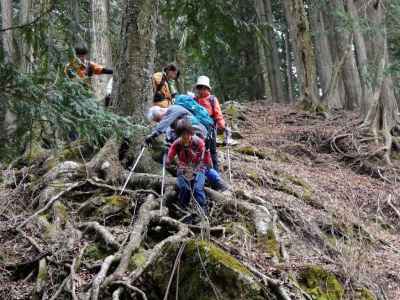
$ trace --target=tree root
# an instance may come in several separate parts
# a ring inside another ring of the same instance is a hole
[[[113,250],[118,250],[120,246],[120,245],[116,240],[113,235],[109,232],[107,228],[101,225],[97,222],[87,222],[79,225],[78,228],[83,229],[86,231],[92,230],[99,234],[99,235],[105,243],[107,247]]]
[[[57,201],[65,194],[70,191],[71,191],[76,188],[83,185],[87,181],[81,181],[70,185],[68,188],[59,193],[49,200],[45,206],[41,209],[40,209],[35,213],[31,216],[29,217],[16,228],[20,229],[23,227],[34,218],[38,216],[46,211]]]

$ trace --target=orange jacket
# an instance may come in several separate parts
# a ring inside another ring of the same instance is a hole
[[[153,92],[154,94],[158,91],[160,92],[164,99],[163,100],[154,102],[153,104],[164,108],[168,108],[171,104],[172,100],[172,98],[167,79],[165,77],[165,73],[163,72],[158,72],[153,74],[152,79]],[[160,86],[162,82],[163,81],[164,81],[161,87]]]
[[[78,60],[74,59],[73,60],[69,62],[66,66],[64,70],[65,75],[69,77],[69,78],[73,78],[77,75],[79,78],[83,79],[90,75],[95,74],[93,75],[98,75],[102,74],[104,67],[100,65],[93,62],[88,62],[82,63]],[[89,72],[93,74],[88,74]]]
[[[197,102],[205,108],[206,108],[210,116],[213,118],[217,128],[224,129],[225,127],[225,122],[218,99],[214,96],[213,95],[209,95],[201,98],[197,96],[196,100]],[[213,106],[210,100],[211,97],[215,98],[214,99],[214,104]]]

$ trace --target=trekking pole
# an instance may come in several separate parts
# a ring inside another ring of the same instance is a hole
[[[232,184],[232,178],[231,165],[230,150],[230,146],[228,143],[227,148],[227,153],[228,163],[229,179],[230,184]]]
[[[145,148],[145,146],[142,146],[141,151],[132,168],[124,185],[120,193],[120,195],[122,195],[132,175],[138,163],[144,152]]]
[[[231,132],[230,128],[226,128],[225,130],[224,143],[226,144],[227,148],[228,167],[229,175],[229,180],[230,184],[232,184],[232,180],[231,163],[230,150]]]
[[[164,192],[165,180],[166,162],[166,158],[167,154],[165,153],[164,152],[163,159],[162,177],[161,190],[160,208],[160,216],[162,213],[163,204]]]

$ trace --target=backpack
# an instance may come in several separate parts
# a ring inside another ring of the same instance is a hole
[[[190,111],[197,120],[208,129],[214,126],[214,120],[210,117],[208,112],[204,107],[197,103],[195,99],[192,97],[188,95],[177,95],[175,99],[175,105],[179,105]]]

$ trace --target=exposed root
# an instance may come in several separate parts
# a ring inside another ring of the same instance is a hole
[[[102,239],[107,247],[112,249],[114,250],[118,250],[120,246],[120,244],[115,240],[114,236],[110,233],[106,227],[102,226],[97,222],[87,222],[79,225],[78,228],[83,229],[87,231],[91,230],[94,231],[99,234]]]

